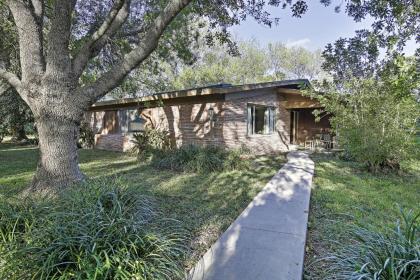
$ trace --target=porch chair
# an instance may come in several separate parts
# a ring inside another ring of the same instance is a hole
[[[310,139],[307,138],[309,137],[306,137],[304,142],[304,146],[306,150],[308,148],[312,150],[314,149],[314,140]]]
[[[331,135],[329,134],[323,134],[323,136],[321,142],[324,148],[329,149],[333,148],[332,147]]]

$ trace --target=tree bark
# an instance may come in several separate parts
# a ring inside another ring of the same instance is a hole
[[[75,121],[48,117],[36,120],[38,130],[40,155],[36,172],[31,185],[31,189],[35,191],[54,190],[66,187],[72,184],[77,183],[83,180],[84,176],[80,170],[78,164],[78,149],[76,144],[79,130],[79,126]]]
[[[78,166],[78,151],[76,142],[83,113],[88,110],[89,106],[118,86],[121,82],[130,72],[147,58],[157,46],[159,40],[166,28],[183,9],[189,4],[192,0],[170,0],[166,5],[149,25],[139,44],[99,78],[94,82],[85,85],[79,84],[79,80],[89,60],[98,55],[110,38],[114,36],[126,21],[129,15],[130,0],[120,0],[116,1],[108,16],[96,32],[85,42],[76,55],[71,55],[70,41],[71,37],[72,17],[76,0],[56,0],[49,5],[48,20],[49,31],[46,35],[46,51],[44,47],[44,8],[43,1],[38,0],[24,1],[4,0],[12,13],[18,32],[20,56],[21,78],[6,70],[4,66],[0,65],[0,77],[16,89],[22,98],[29,106],[34,115],[39,136],[40,157],[36,173],[31,186],[31,191],[56,190],[81,181],[84,177]]]

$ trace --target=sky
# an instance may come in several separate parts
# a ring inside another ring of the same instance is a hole
[[[269,11],[273,17],[280,17],[279,25],[274,25],[270,28],[257,23],[250,18],[241,24],[230,29],[236,38],[244,40],[255,39],[264,45],[270,42],[275,42],[280,41],[290,46],[302,46],[311,50],[322,49],[329,43],[335,42],[338,38],[343,37],[347,38],[355,35],[355,30],[369,28],[373,19],[367,19],[361,22],[355,22],[352,18],[347,16],[344,12],[338,13],[334,11],[334,2],[328,7],[323,6],[318,0],[311,0],[306,2],[308,3],[308,11],[300,18],[296,18],[292,17],[290,9],[270,8]],[[406,55],[413,55],[416,47],[415,41],[410,41],[405,48]]]

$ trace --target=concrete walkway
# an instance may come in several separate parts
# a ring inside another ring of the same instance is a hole
[[[314,168],[314,163],[305,152],[294,151],[287,155],[288,161],[270,181],[212,247],[205,254],[190,273],[189,279],[198,280],[270,280],[274,279],[287,280],[302,279],[303,264],[311,187]]]

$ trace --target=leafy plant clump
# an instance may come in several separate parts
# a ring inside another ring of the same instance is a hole
[[[84,148],[89,148],[87,149],[93,148],[95,141],[95,134],[87,122],[82,122],[80,127],[79,136],[78,146]]]
[[[420,107],[413,94],[419,86],[415,64],[411,62],[397,59],[383,70],[377,78],[355,78],[347,80],[338,87],[327,83],[320,85],[322,94],[315,92],[308,94],[318,99],[325,109],[321,111],[314,111],[319,118],[325,112],[330,113],[330,120],[337,136],[338,141],[348,157],[364,164],[373,172],[389,170],[399,170],[401,161],[416,157],[415,134],[417,121],[420,111]]]
[[[248,167],[249,163],[244,157],[244,155],[247,151],[243,149],[231,150],[226,150],[216,146],[208,146],[202,147],[194,145],[187,145],[179,148],[170,150],[153,158],[152,165],[158,168],[167,169],[178,171],[202,173],[226,170],[240,170]]]
[[[134,191],[118,186],[111,186],[106,182],[90,182],[65,191],[57,197],[32,200],[19,201],[2,203],[0,207],[0,279],[171,279],[182,279],[184,275],[181,262],[185,249],[183,245],[185,233],[175,221],[160,218],[149,199]]]
[[[133,144],[132,152],[143,158],[151,156],[154,152],[165,151],[171,148],[171,144],[168,131],[149,128],[146,128],[145,130],[139,133],[134,134],[132,142]]]
[[[6,126],[1,123],[0,124],[0,143],[2,142],[7,133],[7,131]]]
[[[419,222],[420,212],[415,214],[411,211],[405,213],[401,210],[402,216],[402,225],[398,221],[395,229],[389,228],[383,233],[376,230],[360,227],[356,228],[352,233],[354,237],[352,244],[341,249],[338,254],[334,254],[326,259],[329,269],[327,273],[333,279],[346,279],[350,280],[354,279],[391,280],[409,280],[420,279],[420,241]]]

